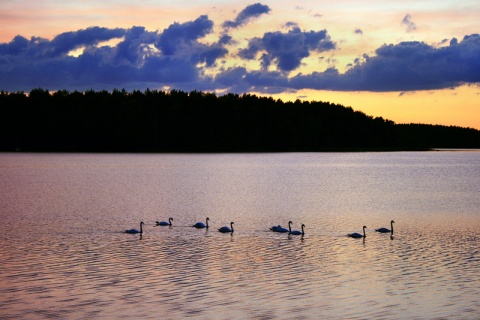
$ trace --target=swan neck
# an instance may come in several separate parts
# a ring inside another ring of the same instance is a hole
[[[234,230],[233,225],[235,223],[231,222],[231,232],[235,231]]]

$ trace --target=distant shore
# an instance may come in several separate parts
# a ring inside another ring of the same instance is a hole
[[[396,124],[391,120],[369,116],[352,108],[327,102],[307,101],[284,102],[280,100],[248,94],[227,94],[219,97],[212,93],[173,91],[99,91],[76,92],[58,91],[54,93],[41,89],[36,89],[27,94],[0,92],[0,151],[43,152],[53,152],[202,153],[320,152],[419,151],[451,149],[480,149],[480,130],[469,128],[423,124]]]

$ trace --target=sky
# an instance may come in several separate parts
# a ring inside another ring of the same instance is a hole
[[[124,0],[36,0],[0,0],[0,90],[12,92],[41,88],[53,91],[65,89],[71,91],[125,89],[129,91],[151,89],[161,90],[206,91],[221,95],[227,93],[248,93],[291,101],[297,100],[324,101],[341,104],[375,117],[382,117],[398,123],[421,123],[459,126],[480,129],[480,6],[479,0],[361,0],[245,1],[207,0],[187,1],[146,0],[142,1]]]

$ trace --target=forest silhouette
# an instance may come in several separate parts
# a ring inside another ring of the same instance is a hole
[[[35,89],[30,92],[0,92],[0,151],[49,152],[242,152],[284,152],[426,150],[433,148],[480,148],[480,130],[469,128],[422,124],[398,124],[380,117],[372,117],[348,107],[327,102],[305,101],[285,102],[268,97],[260,97],[253,94],[227,94],[219,96],[213,93],[195,91],[187,92],[175,90],[169,91],[146,90],[128,92],[124,90],[73,92],[63,90],[52,93],[43,89]]]

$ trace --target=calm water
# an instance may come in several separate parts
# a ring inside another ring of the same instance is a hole
[[[128,318],[177,319],[189,317],[204,319],[478,319],[480,315],[480,152],[437,152],[184,155],[0,154],[0,319],[117,319]],[[297,230],[304,222],[307,234],[303,237],[269,232],[268,226],[279,224],[286,226],[290,219]],[[209,216],[211,227],[208,231],[187,227]],[[363,225],[368,227],[365,241],[345,237],[348,232],[360,232]],[[122,233],[126,228],[138,228],[140,220],[146,223],[143,236]],[[389,227],[392,219],[396,221],[394,235],[375,233],[374,228]],[[235,222],[233,235],[217,233],[217,228],[231,222]],[[174,217],[174,227],[154,227],[156,220],[165,220]]]

